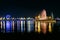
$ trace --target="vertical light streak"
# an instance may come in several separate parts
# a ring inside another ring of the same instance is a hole
[[[25,30],[25,18],[21,18],[21,32],[24,32]]]
[[[5,17],[3,17],[3,21],[4,19],[3,24],[3,30],[4,28],[3,32],[5,32]]]
[[[40,33],[40,21],[38,21],[38,33]]]
[[[52,30],[51,27],[51,23],[49,23],[49,32],[53,31]]]
[[[27,31],[30,32],[30,21],[27,21]]]
[[[27,21],[27,31],[29,32],[33,32],[34,30],[34,22],[33,18],[28,18]]]
[[[3,21],[3,32],[5,32],[5,21]]]
[[[14,31],[14,21],[12,21],[13,29],[13,33]]]
[[[17,21],[17,30],[19,33],[20,29],[20,21]]]
[[[37,27],[38,29],[38,21],[36,21],[38,18],[36,15],[35,20],[35,32],[39,31],[38,30]]]
[[[40,29],[40,21],[38,21],[38,32],[39,34],[41,30]],[[38,20],[40,20],[40,15],[38,15]]]
[[[10,32],[10,26],[11,28],[10,21],[6,21],[6,31],[7,33]]]
[[[21,19],[21,32],[25,31],[24,30],[23,21]]]
[[[25,20],[24,22],[24,32],[25,30]]]
[[[38,26],[38,22],[36,20],[35,23],[35,32],[39,31],[37,30]]]
[[[53,31],[52,30],[51,27],[51,24],[53,23],[49,22],[49,32]],[[48,18],[51,19],[51,17]]]
[[[1,32],[2,30],[2,17],[0,18],[1,22]]]
[[[2,28],[2,20],[1,22],[1,30]]]
[[[33,18],[30,22],[31,27],[30,28],[30,29],[33,33],[34,29],[34,22]]]

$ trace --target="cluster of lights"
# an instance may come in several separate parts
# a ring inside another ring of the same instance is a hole
[[[57,21],[50,19],[52,18],[50,17],[47,18],[51,20],[46,20],[48,21],[44,20],[40,20],[40,16],[36,16],[35,18],[29,18],[31,17],[25,18],[20,17],[22,18],[11,18],[10,14],[9,16],[8,14],[7,16],[2,18],[1,16],[0,21],[1,27],[0,25],[1,31],[2,32],[8,32],[6,33],[11,32],[15,32],[17,29],[17,32],[25,32],[27,28],[27,32],[36,31],[34,32],[39,32],[40,34],[41,28],[40,23],[41,21],[46,22],[50,23],[49,24],[49,32],[53,31],[51,29],[51,25],[54,21],[54,23]],[[26,24],[27,24],[27,25],[26,26]]]
[[[40,33],[41,31],[41,27],[40,23],[43,22],[48,23],[49,26],[47,27],[49,28],[48,31],[51,32],[52,32],[52,27],[50,26],[54,23],[56,23],[56,20],[52,19],[52,17],[50,16],[46,18],[49,20],[41,20],[40,15],[39,15],[35,17],[35,31]]]
[[[21,18],[23,17],[19,18],[11,18],[11,16],[9,15],[5,15],[7,16],[2,18],[1,16],[0,21],[0,23],[1,27],[0,25],[1,31],[2,32],[6,32],[6,33],[18,31],[16,32],[25,32],[26,29],[24,28],[27,28],[27,32],[30,32],[32,29],[32,32],[34,27],[33,24],[34,24],[33,20],[34,19],[29,17],[27,18]],[[31,22],[33,22],[32,25]],[[26,24],[27,24],[27,25],[26,26]],[[32,27],[31,28],[31,26],[32,26]]]

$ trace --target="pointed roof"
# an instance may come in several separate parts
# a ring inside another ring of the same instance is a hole
[[[40,17],[46,17],[46,11],[47,10],[43,9],[40,15],[42,16]]]

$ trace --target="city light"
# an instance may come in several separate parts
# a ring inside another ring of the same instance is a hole
[[[52,25],[53,25],[53,23],[56,23],[56,19],[55,20],[52,18],[53,17],[53,13],[52,16],[47,16],[44,14],[47,13],[44,11],[42,12],[42,14],[40,15],[40,14],[36,16],[35,17],[34,19],[33,17],[31,18],[31,17],[27,17],[25,18],[25,17],[19,17],[19,18],[11,17],[11,15],[6,15],[5,17],[0,17],[0,28],[1,28],[1,32],[4,32],[4,33],[6,32],[9,33],[9,32],[14,32],[17,31],[17,32],[25,32],[26,30],[27,32],[33,32],[33,31],[38,33],[42,32],[43,30],[46,30],[47,27],[46,26],[48,25],[48,30],[49,32],[52,32]],[[43,15],[41,16],[41,15]],[[46,16],[44,17],[44,16]],[[45,12],[45,13],[44,12]],[[43,29],[43,30],[42,29]]]

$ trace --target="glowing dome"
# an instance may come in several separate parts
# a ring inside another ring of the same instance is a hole
[[[6,18],[10,18],[12,16],[10,15],[6,15]]]

